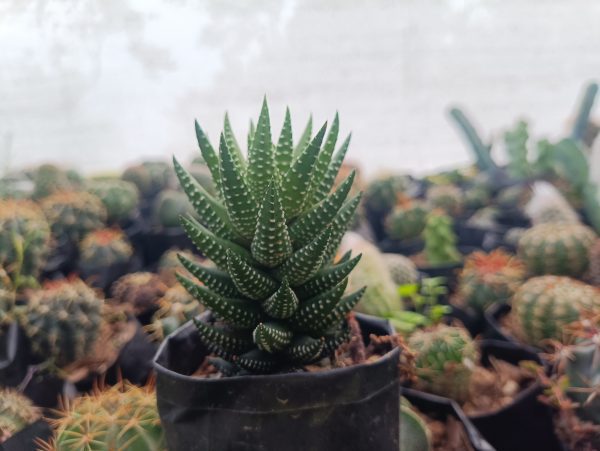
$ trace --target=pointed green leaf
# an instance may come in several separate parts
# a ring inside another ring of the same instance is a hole
[[[316,295],[322,292],[330,289],[338,284],[346,278],[354,268],[360,260],[362,254],[359,255],[349,260],[342,261],[334,266],[328,266],[321,270],[312,278],[304,284],[295,290],[298,296],[302,299],[306,299]]]
[[[223,134],[228,147],[231,151],[232,157],[236,163],[243,169],[246,166],[244,157],[242,153],[239,145],[236,139],[231,126],[228,114],[225,113]]]
[[[290,287],[286,278],[284,278],[278,290],[265,301],[262,306],[265,312],[273,318],[282,319],[288,318],[293,315],[297,308],[299,303],[299,300],[294,292]]]
[[[342,328],[333,333],[325,335],[324,352],[330,354],[334,353],[343,343],[347,342],[350,338],[350,330],[347,322],[343,322]]]
[[[184,288],[196,299],[217,317],[233,327],[246,328],[253,327],[261,318],[260,310],[254,302],[245,299],[227,298],[218,295],[212,292],[207,288],[197,284],[185,277],[178,274],[177,278]]]
[[[223,328],[211,326],[194,317],[193,321],[197,329],[202,342],[210,351],[224,358],[228,359],[235,355],[247,352],[255,346],[250,333],[243,331],[234,331]]]
[[[219,295],[229,297],[238,297],[240,294],[231,278],[226,272],[213,268],[208,268],[190,260],[181,254],[178,254],[178,258],[186,270],[207,287]]]
[[[312,115],[310,115],[308,121],[302,134],[294,150],[294,157],[296,157],[302,153],[306,148],[311,140],[312,130]]]
[[[223,135],[221,135],[220,146],[220,158],[221,176],[223,196],[228,215],[231,222],[239,234],[248,239],[252,239],[256,225],[256,218],[255,199],[253,198],[239,167],[232,158],[232,153],[227,144]]]
[[[294,333],[284,326],[273,322],[267,322],[265,323],[259,323],[253,332],[253,339],[258,348],[269,353],[273,353],[285,348],[290,342]]]
[[[249,129],[247,139],[247,149],[249,149],[251,148],[253,139],[256,131],[254,122],[251,120],[250,119]]]
[[[252,373],[263,374],[271,373],[277,370],[280,365],[280,360],[271,354],[258,349],[254,349],[244,354],[239,356],[235,361],[240,367]]]
[[[240,292],[251,299],[258,300],[264,299],[277,290],[278,283],[262,272],[250,265],[245,261],[234,253],[228,252],[227,257],[227,269],[235,285]]]
[[[322,149],[318,156],[311,184],[309,205],[315,203],[323,199],[319,189],[321,183],[324,179],[331,162],[338,136],[339,130],[339,116],[337,111]]]
[[[342,206],[352,186],[355,175],[355,171],[354,170],[338,188],[335,192],[332,193],[325,199],[300,216],[289,228],[290,236],[298,248],[298,244],[302,245],[306,243],[331,223]]]
[[[309,363],[319,359],[322,354],[324,346],[324,339],[320,338],[316,339],[308,336],[296,336],[294,339],[285,351],[286,355],[291,359],[301,364]]]
[[[275,154],[275,161],[280,174],[286,174],[290,168],[293,157],[293,143],[291,119],[289,108],[286,108],[285,118],[279,138]]]
[[[174,156],[173,159],[174,169],[183,189],[203,224],[217,236],[227,239],[235,239],[237,236],[230,223],[225,210],[222,205],[207,192],[180,164]]]
[[[266,192],[260,207],[256,224],[256,228],[252,242],[251,247],[252,254],[255,259],[264,265],[271,268],[278,266],[290,256],[293,250],[287,227],[283,209],[280,200],[277,178],[275,177]]]
[[[304,207],[307,196],[310,186],[315,163],[318,156],[326,127],[326,123],[306,148],[294,161],[285,176],[282,182],[282,202],[286,216],[288,220],[300,213]]]
[[[331,230],[331,237],[328,243],[326,251],[323,258],[323,265],[327,264],[332,261],[336,254],[343,237],[354,217],[356,210],[358,207],[362,193],[360,193],[346,202],[342,207],[336,216],[336,217],[330,226]]]
[[[208,139],[208,138],[196,120],[195,122],[195,130],[197,139],[203,159],[204,159],[209,170],[218,193],[221,193],[221,189],[219,161],[217,154]]]
[[[286,277],[292,287],[299,286],[315,275],[322,263],[323,258],[327,248],[331,233],[327,228],[310,243],[297,251],[279,268],[279,274],[281,278]]]
[[[327,330],[345,319],[347,315],[358,303],[362,297],[366,289],[366,286],[341,299],[337,305],[329,315],[320,318],[312,324],[312,327],[316,329]]]
[[[350,260],[352,251],[350,250],[345,253],[338,259],[336,263],[339,264],[343,263]]]
[[[275,172],[275,165],[273,147],[271,135],[269,113],[267,103],[265,97],[252,144],[249,153],[247,175],[248,184],[252,190],[254,197],[258,200],[262,199],[267,188]]]
[[[290,319],[290,323],[295,327],[305,330],[314,330],[313,324],[317,323],[320,319],[330,314],[334,309],[342,297],[348,282],[346,278],[343,281],[334,287],[306,301],[303,301],[295,313]]]
[[[211,232],[193,218],[181,217],[181,223],[183,228],[187,235],[198,249],[202,253],[219,267],[223,269],[227,267],[226,251],[229,249],[236,254],[250,263],[254,261],[250,253],[244,248],[236,244],[218,237]]]
[[[344,159],[350,143],[351,137],[350,133],[334,156],[324,176],[320,181],[319,186],[314,190],[313,201],[319,201],[327,196],[333,187],[334,183]]]

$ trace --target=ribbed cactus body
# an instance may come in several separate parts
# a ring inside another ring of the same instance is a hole
[[[383,216],[389,213],[396,204],[399,196],[407,190],[410,184],[410,180],[407,176],[398,175],[394,176],[382,176],[372,181],[368,184],[364,194],[364,203],[365,207],[369,213]]]
[[[51,281],[44,288],[36,291],[30,296],[27,304],[21,315],[21,323],[31,343],[31,348],[35,355],[51,361],[59,367],[65,366],[78,360],[90,352],[98,336],[102,318],[101,314],[103,302],[90,287],[79,279]]]
[[[579,319],[582,313],[586,311],[596,311],[600,306],[600,291],[593,287],[568,277],[547,275],[529,279],[516,291],[512,301],[511,322],[513,331],[517,337],[529,344],[540,347],[544,346],[546,340],[557,340],[563,342],[569,338],[565,330],[565,326]]]
[[[113,179],[101,180],[91,182],[88,186],[88,190],[102,201],[107,212],[107,221],[110,223],[117,223],[125,221],[131,218],[135,213],[137,209],[139,201],[139,193],[135,184],[123,180]]]
[[[42,200],[42,208],[48,220],[54,237],[76,243],[78,242],[89,232],[103,227],[106,220],[106,210],[100,199],[95,195],[85,192],[58,192]]]
[[[314,361],[333,351],[346,339],[348,330],[346,316],[361,298],[364,288],[344,296],[348,274],[359,261],[348,254],[336,263],[332,263],[339,244],[361,198],[348,196],[354,177],[352,172],[336,189],[332,188],[349,144],[349,138],[342,142],[337,152],[339,121],[337,115],[329,129],[324,125],[313,138],[302,139],[295,147],[292,137],[291,120],[288,110],[278,141],[273,143],[268,108],[265,101],[255,129],[249,138],[248,160],[244,158],[226,118],[217,153],[197,123],[196,132],[201,151],[219,190],[218,199],[208,194],[176,160],[175,171],[200,220],[183,218],[182,225],[199,250],[219,268],[207,268],[182,258],[183,265],[202,283],[180,276],[181,284],[222,322],[215,324],[196,322],[200,338],[211,351],[243,370],[255,373],[281,371]]]
[[[152,318],[152,323],[145,328],[156,341],[161,341],[168,335],[185,323],[200,314],[203,310],[202,306],[180,285],[175,285],[167,290],[164,296],[158,302],[159,308]]]
[[[33,199],[42,199],[56,192],[70,190],[74,188],[74,183],[63,169],[51,164],[43,164],[36,169],[32,176],[34,184],[34,189],[32,195]]]
[[[158,308],[159,299],[163,297],[168,288],[158,275],[148,272],[137,272],[128,274],[123,276],[116,281],[111,288],[113,297],[116,301],[130,308],[134,314],[138,315],[154,309]]]
[[[541,224],[526,231],[520,239],[518,245],[518,255],[525,265],[530,274],[536,275],[549,274],[579,277],[585,273],[589,264],[589,250],[597,238],[595,232],[586,226],[578,224]]]
[[[473,366],[478,362],[478,354],[475,344],[466,331],[461,328],[441,325],[431,330],[420,330],[413,333],[409,339],[409,348],[416,353],[415,366],[418,379],[418,386],[425,391],[451,398],[460,402],[465,401],[468,397],[470,380]]]
[[[190,210],[191,206],[184,192],[173,190],[163,190],[154,201],[154,218],[156,223],[162,227],[178,227],[180,224],[180,216],[187,214]]]
[[[440,209],[450,216],[454,216],[458,215],[463,211],[464,205],[464,195],[461,189],[453,185],[434,185],[427,190],[426,199],[431,209]]]
[[[79,264],[81,269],[88,273],[97,273],[112,265],[125,263],[129,261],[133,253],[133,249],[123,232],[117,229],[100,229],[91,232],[84,238],[80,244]]]
[[[150,389],[138,387],[125,383],[121,386],[116,386],[103,391],[77,398],[69,404],[63,412],[58,413],[58,418],[52,421],[55,429],[54,438],[46,449],[56,451],[110,451],[114,450],[141,451],[166,451],[166,444],[156,405],[156,396]]]
[[[402,204],[395,207],[386,219],[385,226],[386,231],[389,237],[400,240],[410,239],[419,237],[425,227],[427,215],[429,210],[423,202],[417,201],[413,201]]]
[[[508,302],[525,278],[525,268],[517,259],[501,250],[496,250],[488,254],[481,252],[476,252],[468,256],[465,260],[465,265],[459,277],[459,293],[465,304],[477,312],[481,313],[490,305],[497,302]]]
[[[425,242],[425,254],[428,264],[434,266],[438,266],[460,262],[462,257],[456,246],[457,238],[452,226],[453,222],[450,217],[437,211],[433,211],[428,216],[423,235]]]
[[[149,161],[127,168],[122,175],[122,179],[135,184],[139,192],[143,197],[148,198],[152,197],[169,186],[172,175],[170,167],[165,162],[155,161]]]
[[[15,280],[27,278],[34,283],[45,263],[50,244],[50,228],[42,212],[37,205],[32,202],[24,200],[0,200],[0,267],[4,268],[14,284],[32,285],[25,280]]]
[[[0,388],[0,445],[7,439],[37,420],[41,415],[40,411],[32,403],[29,399],[15,390],[10,388]]]
[[[393,280],[396,285],[400,285],[416,283],[418,281],[419,275],[416,266],[409,258],[399,254],[384,253],[383,256]]]

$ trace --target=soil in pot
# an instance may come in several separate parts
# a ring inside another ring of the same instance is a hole
[[[326,371],[304,371],[279,374],[212,378],[191,376],[201,365],[208,353],[201,342],[193,324],[187,324],[171,335],[164,341],[155,358],[158,406],[170,451],[188,451],[209,449],[254,451],[272,449],[286,451],[311,449],[317,451],[340,449],[348,451],[361,451],[373,449],[397,450],[399,437],[399,405],[398,362],[400,350],[396,348],[370,364],[363,364]],[[389,335],[392,331],[388,321],[357,314],[366,346],[371,345],[370,334]],[[207,321],[209,315],[199,317]]]

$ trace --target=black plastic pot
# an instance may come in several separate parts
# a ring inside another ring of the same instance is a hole
[[[52,435],[52,430],[49,424],[42,420],[38,420],[15,434],[3,443],[0,446],[0,450],[5,451],[35,451],[39,450],[39,447],[35,440],[40,440],[45,442],[49,441]]]
[[[526,216],[522,210],[518,208],[503,208],[500,209],[496,218],[496,222],[500,225],[509,228],[519,227],[526,228],[531,227],[531,223],[530,219]]]
[[[42,279],[49,278],[53,278],[56,273],[67,275],[76,269],[76,265],[78,258],[78,248],[76,244],[67,240],[63,240],[58,242],[51,252],[42,271]]]
[[[56,376],[42,372],[34,372],[24,389],[23,393],[32,400],[35,405],[44,408],[54,408],[58,407],[60,398],[70,391],[75,392],[75,386]]]
[[[562,446],[554,431],[552,409],[538,400],[543,390],[542,386],[536,382],[519,393],[512,403],[494,412],[468,417],[490,444],[500,451],[529,451],[533,450],[556,451],[562,451]],[[517,366],[522,361],[530,360],[539,364],[543,363],[537,354],[522,346],[502,341],[485,340],[480,343],[481,363],[485,366],[490,366],[490,356],[505,361]]]
[[[373,450],[396,451],[399,446],[399,396],[398,367],[399,349],[394,349],[374,363],[315,373],[300,372],[284,374],[243,376],[217,379],[203,379],[190,376],[199,366],[208,352],[201,342],[193,324],[188,323],[168,337],[157,352],[154,363],[157,376],[157,391],[158,407],[170,451],[218,450],[223,451],[306,451],[330,451],[334,450],[357,451]],[[392,331],[388,321],[362,315],[356,315],[366,341],[370,334],[387,335]]]
[[[456,319],[460,321],[468,331],[471,336],[475,337],[483,333],[485,329],[486,324],[483,316],[478,316],[474,314],[470,311],[454,305],[450,304],[451,312],[446,316],[451,319]]]
[[[14,387],[21,383],[27,374],[30,353],[29,348],[29,342],[22,329],[15,322],[0,328],[0,386],[9,386]]]
[[[464,413],[458,404],[450,399],[426,393],[408,388],[402,388],[402,395],[415,407],[421,412],[434,419],[443,421],[449,416],[455,417],[463,426],[470,444],[474,451],[494,451],[494,448],[486,441]],[[403,451],[412,451],[410,450],[400,450]]]
[[[378,245],[381,251],[387,253],[394,253],[403,255],[407,256],[416,254],[420,252],[424,249],[424,241],[419,238],[408,240],[395,240],[388,238],[386,238],[379,242]]]

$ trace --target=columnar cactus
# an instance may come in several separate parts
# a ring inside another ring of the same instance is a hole
[[[394,239],[401,240],[411,239],[420,236],[425,226],[427,215],[429,211],[424,202],[420,201],[416,201],[404,200],[397,205],[387,217],[385,223],[385,228],[388,236]]]
[[[20,322],[31,343],[31,348],[35,355],[50,361],[57,366],[61,368],[80,359],[89,353],[98,337],[102,318],[102,310],[103,302],[92,289],[79,279],[48,281],[43,288],[32,293],[29,297],[28,302],[20,316]]]
[[[434,185],[427,190],[426,199],[431,209],[440,209],[450,216],[455,216],[461,213],[464,207],[464,195],[461,189],[453,185]]]
[[[579,277],[585,273],[589,264],[589,250],[596,239],[596,234],[589,227],[579,224],[541,224],[526,231],[520,239],[518,245],[518,256],[525,264],[530,274],[535,275],[549,274]]]
[[[336,116],[327,135],[325,126],[305,145],[293,147],[290,115],[287,111],[278,143],[273,144],[268,108],[265,100],[255,131],[251,136],[247,162],[243,157],[227,121],[216,153],[198,125],[197,135],[202,154],[210,169],[223,202],[211,196],[174,160],[175,170],[201,221],[185,217],[181,224],[200,251],[216,264],[219,270],[209,269],[182,258],[182,263],[204,286],[180,275],[180,282],[222,322],[215,324],[196,322],[200,338],[209,349],[240,369],[256,373],[270,373],[314,361],[338,347],[347,337],[346,314],[359,302],[364,287],[344,297],[348,275],[359,259],[346,254],[337,264],[331,264],[338,246],[359,202],[359,196],[346,200],[354,178],[354,172],[334,191],[330,192],[349,143],[348,138],[334,155],[339,123]]]
[[[12,280],[14,288],[18,289],[24,286],[35,286],[35,281],[44,265],[46,257],[49,251],[50,241],[50,228],[40,208],[32,202],[24,200],[0,200],[0,268],[2,266]]]
[[[139,315],[158,308],[159,299],[164,295],[168,288],[163,282],[158,275],[148,272],[139,272],[128,274],[123,276],[114,283],[112,287],[112,294],[115,300],[131,309],[134,314]]]
[[[468,256],[465,260],[465,264],[459,278],[459,293],[465,304],[480,314],[490,305],[497,302],[508,302],[516,290],[525,279],[525,268],[517,259],[501,250],[495,250],[488,254],[481,252],[476,252]]]
[[[539,347],[543,347],[546,340],[556,340],[564,342],[569,338],[565,330],[565,326],[579,319],[583,312],[590,311],[597,311],[600,306],[600,291],[594,287],[568,277],[547,275],[528,279],[515,293],[512,300],[511,323],[511,329],[518,338],[527,343]]]
[[[435,266],[457,263],[463,258],[456,247],[457,238],[452,227],[452,219],[448,216],[437,211],[433,211],[428,216],[425,228],[423,234],[425,242],[425,254],[428,264]]]
[[[53,438],[43,449],[50,451],[107,451],[111,450],[152,451],[166,451],[166,444],[156,405],[156,396],[152,388],[140,388],[126,382],[102,391],[80,397],[70,402],[62,412],[57,412],[57,418],[52,421],[55,431]]]
[[[416,331],[409,337],[409,348],[416,353],[415,364],[418,381],[417,382],[418,387],[428,392],[448,397],[457,401],[462,402],[468,399],[470,379],[474,365],[478,362],[478,353],[475,344],[464,329],[442,325],[438,325],[433,329]]]
[[[88,191],[95,195],[101,200],[105,207],[107,212],[107,221],[110,223],[121,223],[131,218],[135,213],[137,209],[139,201],[139,193],[135,184],[123,180],[113,179],[97,180],[93,181],[88,184]]]
[[[80,244],[79,266],[86,274],[95,274],[112,265],[128,262],[133,253],[133,249],[126,237],[120,229],[100,229],[91,232],[84,238]]]
[[[58,192],[42,200],[42,208],[48,220],[54,237],[72,242],[78,242],[89,232],[103,227],[106,220],[106,210],[100,199],[95,195],[85,192]]]
[[[175,285],[167,290],[164,296],[158,301],[159,309],[152,317],[152,323],[145,327],[153,339],[160,342],[168,335],[174,331],[180,326],[200,314],[203,310],[201,305],[180,285]]]
[[[184,192],[173,190],[164,190],[156,197],[154,204],[154,218],[156,224],[162,227],[179,227],[179,217],[190,211],[190,205]]]
[[[385,253],[383,256],[393,280],[396,285],[402,285],[416,283],[419,277],[418,271],[415,264],[407,257],[399,254]]]
[[[15,390],[10,388],[0,388],[0,445],[14,434],[20,431],[40,418],[41,414],[39,410],[32,403],[29,399]]]

